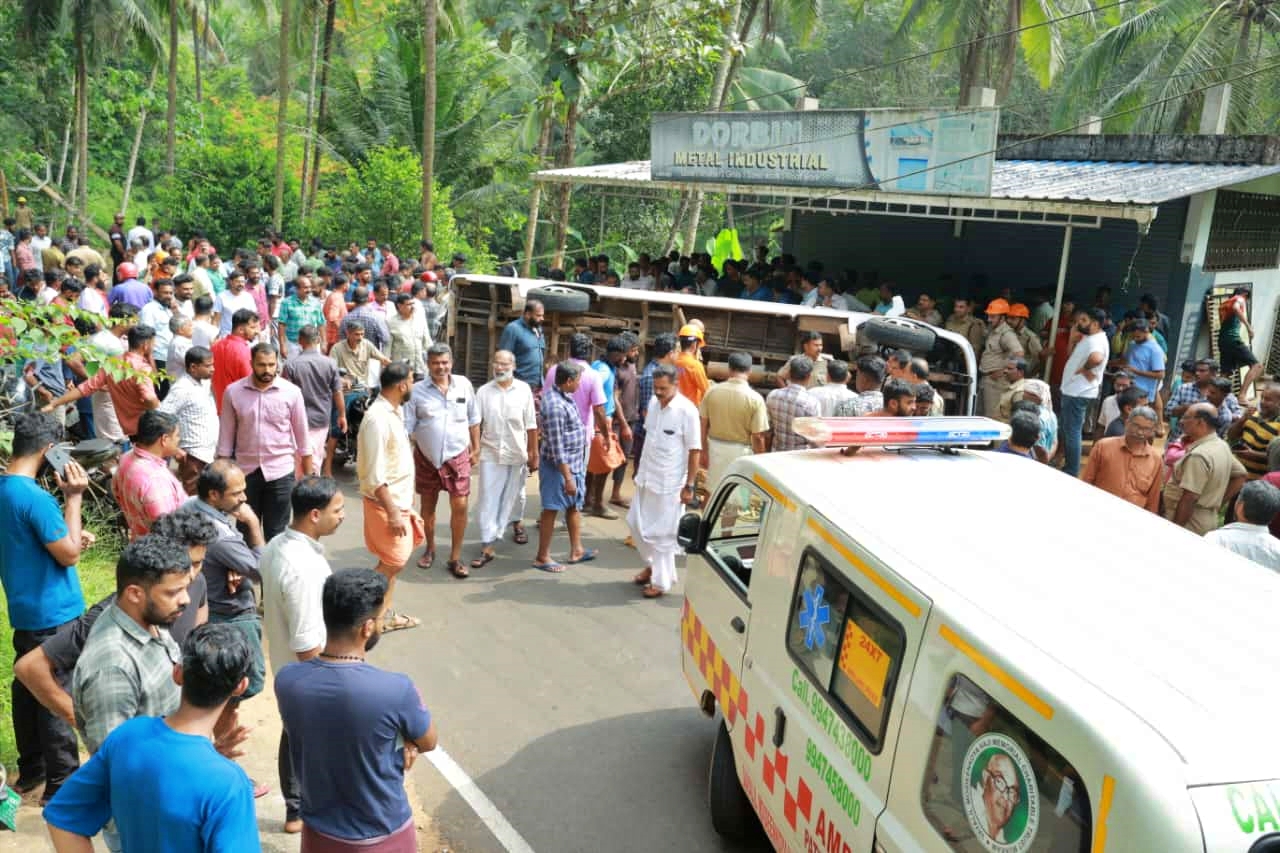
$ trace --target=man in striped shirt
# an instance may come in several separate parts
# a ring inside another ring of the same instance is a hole
[[[1268,472],[1268,458],[1267,449],[1270,442],[1280,436],[1280,385],[1268,384],[1262,386],[1257,406],[1250,405],[1245,408],[1245,416],[1234,421],[1228,430],[1227,435],[1236,456],[1246,469],[1250,480],[1258,479]]]

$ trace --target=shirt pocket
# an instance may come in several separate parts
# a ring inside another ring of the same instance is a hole
[[[291,408],[287,400],[279,395],[268,395],[264,401],[263,410],[266,425],[284,429],[287,429],[291,421]]]

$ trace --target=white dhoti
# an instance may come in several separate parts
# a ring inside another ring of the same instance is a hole
[[[527,474],[524,464],[505,465],[481,459],[477,466],[479,485],[479,504],[478,515],[482,543],[488,545],[502,538],[504,528],[513,519],[512,515],[518,504],[523,511],[523,501]]]
[[[644,562],[652,571],[651,585],[663,591],[668,591],[677,580],[675,559],[680,550],[677,540],[678,525],[683,511],[679,493],[659,494],[641,486],[637,486],[627,517],[628,522],[636,548]]]
[[[713,493],[723,477],[729,466],[733,461],[743,456],[752,455],[752,449],[750,445],[725,441],[709,438],[707,443],[708,465],[706,481],[706,487],[708,491]]]

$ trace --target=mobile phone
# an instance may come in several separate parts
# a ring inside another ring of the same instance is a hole
[[[54,445],[45,455],[45,459],[59,476],[64,476],[66,465],[72,461],[72,457],[67,447],[63,445]]]

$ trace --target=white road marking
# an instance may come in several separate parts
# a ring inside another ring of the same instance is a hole
[[[439,746],[426,754],[427,758],[464,800],[509,853],[534,853],[533,849],[515,829],[496,806],[443,747]]]

